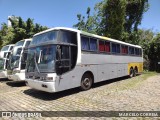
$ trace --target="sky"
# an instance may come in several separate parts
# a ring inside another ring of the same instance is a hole
[[[68,27],[72,28],[74,24],[78,22],[77,18],[77,14],[87,15],[86,14],[87,7],[91,7],[91,13],[93,13],[95,4],[103,0],[0,0],[0,24],[4,23],[3,22],[7,23],[7,17],[13,15],[22,17],[23,20],[27,20],[27,18],[31,18],[34,19],[34,23],[38,23],[44,26],[46,26],[50,28],[53,27]],[[160,0],[149,0],[150,7],[148,11],[143,15],[143,18],[141,24],[139,28],[147,29],[151,29],[155,32],[160,32]]]

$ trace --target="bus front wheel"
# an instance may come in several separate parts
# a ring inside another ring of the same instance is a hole
[[[81,81],[81,87],[79,87],[83,90],[87,90],[91,88],[93,81],[93,79],[91,75],[89,74],[84,74]]]

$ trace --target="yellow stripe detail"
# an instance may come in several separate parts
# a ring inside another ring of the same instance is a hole
[[[133,67],[133,68],[137,67],[138,69],[138,73],[143,72],[143,62],[139,62],[137,63],[129,63],[128,66],[128,76],[130,73],[130,68]]]

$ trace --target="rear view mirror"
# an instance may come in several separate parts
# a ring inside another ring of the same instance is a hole
[[[56,54],[56,60],[61,61],[61,49],[59,45],[57,45]]]

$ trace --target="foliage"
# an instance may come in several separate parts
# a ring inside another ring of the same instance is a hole
[[[103,16],[102,20],[100,24],[104,26],[102,26],[103,32],[103,34],[106,36],[116,39],[122,39],[123,31],[124,33],[125,14],[126,4],[126,0],[107,0],[104,4],[102,10],[102,16]]]
[[[153,71],[155,70],[160,71],[160,65],[158,65],[158,62],[160,62],[160,53],[159,55],[160,51],[160,33],[156,35],[150,44],[148,55],[148,60],[149,58],[150,64],[149,69]]]
[[[40,26],[42,25],[35,23],[34,25],[33,19],[29,18],[25,21],[23,21],[21,17],[17,17],[13,16],[12,18],[9,18],[12,27],[7,26],[6,22],[5,24],[4,22],[1,26],[0,35],[0,48],[5,45],[9,44],[13,44],[19,41],[20,40],[28,38],[30,38],[35,34],[39,32],[47,29],[48,28],[44,26]]]
[[[87,10],[86,15],[87,13],[87,20],[85,20],[85,16],[80,15],[82,14],[77,14],[77,17],[79,22],[76,24],[72,26],[79,29],[79,30],[88,31],[91,33],[95,33],[96,35],[96,25],[95,16],[90,16],[90,9],[88,6]]]
[[[85,18],[85,17],[80,14],[77,15],[78,21],[79,22],[72,27],[75,27],[79,29],[79,30],[83,30],[91,33],[95,32],[94,33],[105,36],[120,40],[125,41],[132,43],[136,43],[136,39],[138,28],[138,26],[141,22],[144,11],[145,13],[148,9],[148,0],[103,0],[95,5],[95,9],[94,14],[93,16],[89,16],[86,21]],[[86,26],[89,26],[89,29],[86,28]],[[87,10],[87,16],[88,14],[88,8]]]

